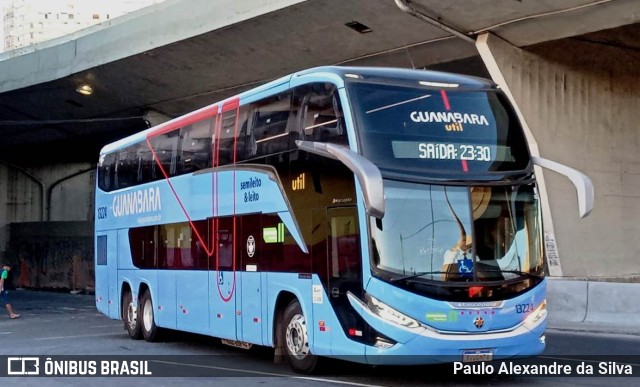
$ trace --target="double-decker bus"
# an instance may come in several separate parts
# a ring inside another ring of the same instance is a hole
[[[430,71],[386,68],[320,67],[292,74],[105,146],[101,151],[97,174],[95,238],[96,306],[101,313],[122,321],[131,338],[156,341],[164,328],[219,337],[225,343],[246,348],[255,345],[272,347],[298,372],[311,373],[323,356],[370,364],[417,364],[460,361],[481,361],[541,354],[545,346],[546,309],[543,228],[534,164],[567,175],[576,185],[581,217],[591,212],[594,190],[588,177],[568,167],[530,155],[522,125],[504,93],[493,83],[485,79]]]

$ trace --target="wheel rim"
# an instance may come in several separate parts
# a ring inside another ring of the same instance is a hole
[[[145,330],[148,332],[151,330],[153,321],[153,308],[152,304],[150,300],[146,300],[144,305],[143,312],[144,315],[143,322]]]
[[[306,322],[304,316],[300,314],[296,314],[290,321],[286,330],[286,343],[289,353],[297,359],[303,359],[309,354],[309,348],[307,330]]]
[[[131,301],[128,305],[127,310],[127,321],[129,328],[131,331],[135,330],[137,322],[136,312],[134,306],[132,302]]]

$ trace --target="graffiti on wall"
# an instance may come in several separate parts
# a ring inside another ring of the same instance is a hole
[[[14,265],[13,280],[15,286],[25,288],[44,289],[94,290],[93,240],[90,236],[71,235],[67,236],[63,235],[43,236],[39,233],[27,233],[23,232],[17,235],[12,233],[10,243],[10,247],[7,253],[8,260]]]

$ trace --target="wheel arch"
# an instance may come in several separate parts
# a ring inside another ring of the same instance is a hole
[[[289,304],[294,300],[298,300],[300,302],[299,296],[290,291],[286,290],[282,290],[278,295],[275,302],[274,306],[272,319],[273,323],[271,329],[271,341],[273,346],[277,348],[281,346],[282,341],[278,334],[278,328],[284,314],[284,311]]]
[[[143,282],[140,283],[138,293],[138,300],[140,300],[140,299],[144,293],[148,291],[150,294],[153,301],[154,297],[154,296],[150,286],[149,285],[149,284],[143,281]]]
[[[124,300],[125,294],[130,293],[132,294],[132,300],[133,298],[132,287],[128,281],[123,281],[120,288],[120,305],[119,309],[120,319],[124,319],[123,311],[124,305]]]

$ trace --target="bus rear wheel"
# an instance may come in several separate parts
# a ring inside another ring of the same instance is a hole
[[[124,324],[124,328],[132,339],[137,340],[142,339],[142,333],[140,321],[138,318],[138,314],[135,305],[133,304],[132,295],[130,291],[126,291],[123,297],[121,306],[122,310],[122,317]]]
[[[279,328],[281,331],[279,336],[283,341],[282,345],[285,357],[292,369],[298,373],[309,374],[313,372],[318,364],[318,356],[312,354],[309,347],[309,340],[306,320],[298,300],[294,300],[289,303],[284,312]]]
[[[158,337],[159,330],[155,323],[154,312],[154,308],[151,296],[149,291],[147,290],[142,297],[140,304],[139,311],[139,317],[141,321],[141,327],[142,335],[146,341],[151,342],[157,341]]]

